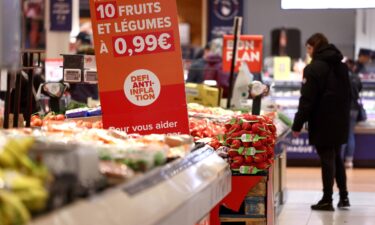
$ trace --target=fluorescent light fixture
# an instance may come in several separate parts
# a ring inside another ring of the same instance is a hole
[[[368,8],[375,8],[375,0],[281,0],[281,8],[284,9],[347,9]]]

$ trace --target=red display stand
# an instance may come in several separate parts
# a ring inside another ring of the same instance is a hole
[[[223,205],[228,208],[234,211],[239,211],[239,210],[244,199],[250,190],[258,183],[259,183],[264,176],[232,176],[232,190],[216,207],[211,210],[210,217],[210,225],[220,225],[220,220],[219,213],[220,205]],[[272,183],[273,177],[273,170],[271,166],[268,173],[267,190],[267,225],[274,225],[274,218],[273,197],[273,187]]]

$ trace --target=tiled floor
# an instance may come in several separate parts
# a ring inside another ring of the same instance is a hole
[[[350,190],[355,190],[350,192],[350,199],[352,207],[348,210],[340,210],[336,209],[335,212],[327,212],[311,211],[310,205],[317,202],[321,197],[321,188],[320,173],[319,169],[312,169],[294,168],[287,171],[287,202],[283,207],[278,219],[278,225],[375,225],[375,179],[373,178],[375,174],[375,170],[352,170],[348,171],[348,183]],[[336,205],[338,201],[337,193],[334,197],[334,204]]]

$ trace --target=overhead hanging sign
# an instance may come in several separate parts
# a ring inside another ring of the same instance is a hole
[[[260,73],[262,69],[263,47],[263,36],[259,35],[241,35],[238,43],[235,70],[238,73],[240,65],[242,61],[246,62],[249,68],[252,73]],[[223,71],[230,72],[232,62],[234,42],[234,35],[225,35],[223,45]]]
[[[178,25],[177,7],[175,1],[165,0],[149,1],[139,0],[90,0],[91,17],[93,29],[100,95],[103,114],[103,123],[105,128],[111,128],[120,129],[128,133],[148,134],[153,133],[189,133],[187,112]]]
[[[208,3],[208,33],[207,31],[209,41],[216,38],[222,38],[222,35],[233,34],[233,26],[235,16],[243,17],[243,12],[244,4],[243,0],[209,0]]]
[[[72,29],[72,0],[50,0],[50,30],[53,31],[71,31]]]

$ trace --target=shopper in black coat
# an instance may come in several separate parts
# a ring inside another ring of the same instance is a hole
[[[305,122],[308,122],[309,142],[316,147],[319,156],[321,160],[322,171],[323,189],[324,194],[322,200],[317,204],[310,207],[315,210],[334,210],[332,203],[333,186],[335,177],[340,191],[340,201],[337,207],[349,207],[349,202],[346,181],[346,174],[342,158],[340,153],[341,145],[347,142],[348,138],[351,96],[351,89],[348,70],[347,66],[341,62],[343,57],[339,50],[333,45],[328,43],[327,39],[323,34],[317,33],[312,36],[308,39],[306,44],[307,50],[312,58],[312,62],[304,69],[304,73],[298,110],[295,116],[292,129],[294,137],[298,136]]]

